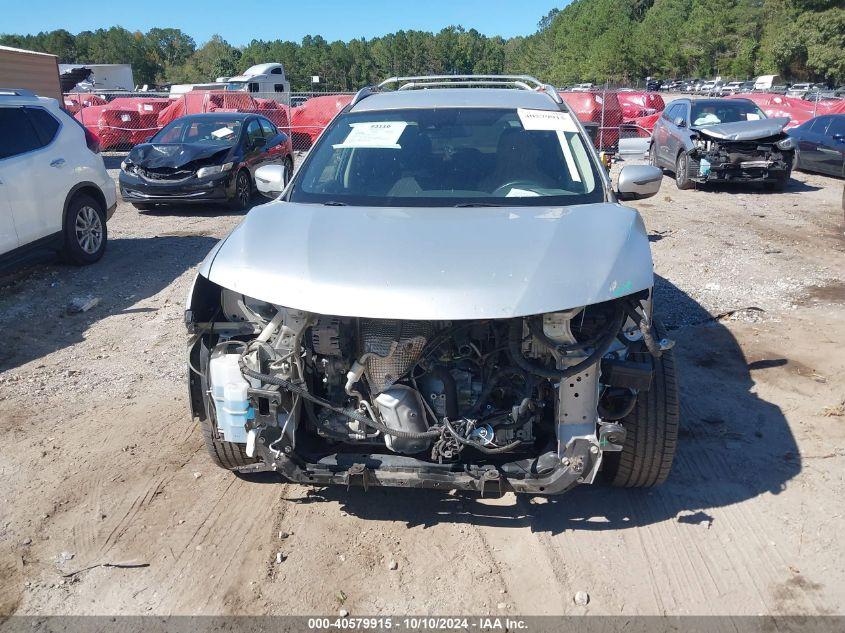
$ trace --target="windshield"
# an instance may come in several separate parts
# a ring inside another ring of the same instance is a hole
[[[230,91],[247,91],[247,82],[228,82],[225,87],[225,90]]]
[[[444,206],[469,205],[514,206],[568,205],[603,201],[604,195],[600,177],[575,124],[568,113],[554,111],[468,108],[446,108],[356,113],[342,115],[328,128],[305,163],[290,193],[290,201],[367,206]]]
[[[765,114],[752,102],[737,100],[726,100],[722,101],[693,101],[691,111],[691,121],[694,126],[701,127],[718,124],[757,120],[766,118]]]
[[[207,117],[199,118],[183,117],[172,122],[166,126],[152,138],[150,142],[163,144],[176,143],[185,143],[204,144],[225,146],[234,144],[239,138],[242,122],[225,118],[213,118]]]

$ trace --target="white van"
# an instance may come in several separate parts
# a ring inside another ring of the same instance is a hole
[[[779,75],[763,75],[756,78],[754,85],[754,91],[763,91],[770,90],[775,83],[775,80],[778,79]]]
[[[268,98],[289,105],[290,93],[290,84],[285,75],[284,65],[278,63],[265,63],[252,66],[241,75],[229,78],[225,90],[261,93],[252,95],[264,98]]]

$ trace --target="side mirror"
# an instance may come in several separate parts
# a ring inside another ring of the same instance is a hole
[[[253,139],[250,145],[252,149],[259,149],[265,146],[266,142],[266,138],[261,137]]]
[[[673,122],[676,126],[681,128],[686,127],[686,122],[684,118],[682,117],[676,117]]]
[[[833,140],[841,143],[841,142],[845,141],[845,135],[840,133],[836,133],[831,136]]]
[[[283,165],[264,165],[257,169],[255,173],[255,178],[258,191],[266,197],[274,199],[280,195],[285,188],[285,170]]]
[[[630,165],[622,168],[618,178],[616,192],[617,198],[623,201],[638,200],[654,196],[659,192],[663,176],[663,172],[660,168],[649,165]]]

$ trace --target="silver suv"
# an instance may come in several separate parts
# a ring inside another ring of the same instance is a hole
[[[637,211],[618,202],[651,196],[658,192],[662,172],[651,166],[625,166],[614,190],[585,130],[554,89],[528,76],[398,77],[362,91],[328,126],[290,184],[282,192],[283,172],[272,165],[257,170],[258,189],[278,199],[252,210],[240,225],[206,257],[190,293],[186,312],[192,413],[201,423],[210,457],[223,468],[241,471],[271,470],[299,483],[418,487],[555,494],[604,475],[617,486],[652,486],[665,480],[674,456],[678,423],[678,398],[671,344],[652,323],[652,261],[645,227]]]

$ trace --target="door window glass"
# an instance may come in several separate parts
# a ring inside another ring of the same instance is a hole
[[[265,138],[270,139],[277,135],[277,131],[275,127],[268,120],[264,119],[260,119],[260,124]]]
[[[60,124],[54,117],[45,110],[41,108],[25,108],[29,117],[39,136],[43,147],[51,143],[57,134]]]
[[[0,139],[4,139],[0,146],[0,159],[16,156],[39,148],[43,145],[35,129],[23,109],[16,107],[0,107]]]
[[[259,139],[263,141],[264,137],[261,127],[258,121],[254,119],[247,125],[247,137],[248,147],[255,147],[255,142]]]

